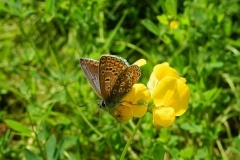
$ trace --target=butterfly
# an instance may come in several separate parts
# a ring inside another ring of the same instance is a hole
[[[139,66],[137,65],[129,65],[127,61],[119,57],[111,55],[102,55],[99,61],[87,58],[80,58],[79,62],[83,71],[85,76],[91,85],[91,86],[95,92],[101,100],[100,104],[99,105],[100,108],[112,108],[116,107],[117,104],[119,104],[121,99],[130,91],[132,87],[138,80],[141,75],[141,71]]]

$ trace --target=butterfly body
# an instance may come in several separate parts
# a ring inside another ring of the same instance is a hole
[[[130,91],[132,87],[138,80],[141,74],[140,67],[136,65],[129,65],[126,60],[123,59],[115,56],[109,55],[104,55],[99,59],[101,60],[97,61],[92,59],[84,58],[80,58],[80,64],[83,71],[87,79],[91,85],[94,90],[101,100],[100,104],[99,105],[100,108],[112,108],[119,104],[121,99]]]

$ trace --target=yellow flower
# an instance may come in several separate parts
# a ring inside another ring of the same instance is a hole
[[[171,21],[169,25],[171,29],[177,29],[179,27],[179,23],[177,21],[173,20],[174,21]]]
[[[144,59],[140,59],[133,64],[135,65],[142,66],[146,64],[146,60]]]
[[[170,76],[174,77],[179,78],[179,76],[176,70],[170,67],[168,63],[166,62],[164,62],[164,63],[156,65],[153,70],[153,72],[150,77],[149,81],[147,85],[151,93],[153,92],[159,81],[160,81],[164,78],[168,76]]]
[[[121,99],[121,105],[117,107],[116,108],[113,113],[113,115],[117,120],[122,122],[126,122],[132,118],[133,117],[139,118],[145,115],[145,114],[147,110],[147,103],[150,101],[151,97],[150,92],[145,85],[141,84],[134,84],[130,92],[125,96]]]
[[[156,108],[153,109],[153,123],[155,127],[167,127],[171,125],[172,125],[175,120],[175,116],[179,116],[183,114],[187,109],[188,105],[188,101],[190,96],[190,91],[188,87],[185,83],[186,79],[179,76],[176,70],[170,67],[168,63],[163,63],[154,67],[153,72],[150,77],[150,79],[148,83],[148,88],[150,89],[152,96],[153,101],[156,107]]]
[[[161,126],[162,127],[167,127],[171,125],[172,125],[175,120],[175,113],[173,108],[169,107],[157,107],[153,109],[153,125],[157,128]]]

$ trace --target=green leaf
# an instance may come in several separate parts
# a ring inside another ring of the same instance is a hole
[[[46,150],[47,160],[52,160],[54,156],[56,145],[56,139],[54,135],[53,135],[47,140],[46,145]]]
[[[181,158],[186,159],[191,159],[194,153],[193,147],[189,146],[191,147],[187,147],[181,150],[180,153]]]
[[[19,85],[20,89],[20,92],[24,94],[27,94],[28,88],[28,87],[24,81],[23,78],[20,82],[20,87]]]
[[[24,151],[24,155],[26,160],[41,160],[41,158],[36,155],[36,154],[29,150],[25,148]]]
[[[4,122],[11,128],[16,131],[24,133],[29,133],[33,131],[31,130],[27,127],[20,123],[16,121],[8,119],[4,120]]]
[[[177,1],[175,0],[166,0],[165,3],[165,7],[167,11],[167,13],[171,15],[172,16],[176,16],[177,14]]]
[[[54,155],[54,159],[59,159],[59,158],[63,153],[65,149],[66,151],[66,148],[70,148],[76,146],[76,144],[78,140],[78,136],[64,136],[60,141],[58,146],[56,150],[56,154]]]
[[[234,141],[239,151],[240,151],[240,140],[237,136],[235,139],[234,137]]]
[[[169,21],[166,15],[165,14],[157,16],[158,21],[162,24],[167,25],[169,24]]]
[[[55,10],[55,1],[51,0],[46,0],[45,7],[45,9],[47,12],[48,13],[52,14],[50,15],[54,14]]]
[[[202,125],[193,123],[194,124],[187,123],[189,122],[185,122],[181,124],[180,123],[180,128],[184,130],[189,131],[191,133],[199,133],[203,132],[203,128]]]
[[[232,33],[232,27],[233,29],[232,25],[233,27],[233,22],[231,20],[227,19],[226,21],[225,19],[223,26],[223,30],[226,35],[226,36],[230,36]]]
[[[160,31],[158,27],[151,21],[147,19],[144,20],[143,21],[142,19],[141,24],[146,27],[149,31],[158,36],[159,36],[159,32],[160,34],[159,30]]]
[[[163,160],[164,159],[164,155],[165,153],[163,145],[159,142],[157,142],[156,144],[155,142],[152,152],[153,156],[155,160]]]
[[[66,138],[64,137],[60,140],[59,145],[59,146],[56,152],[55,159],[59,159],[60,156],[63,152],[65,148],[65,144]]]
[[[165,44],[169,44],[172,43],[172,42],[169,36],[165,34],[165,36],[164,34],[162,39]]]

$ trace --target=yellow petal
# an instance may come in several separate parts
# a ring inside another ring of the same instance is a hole
[[[147,103],[150,101],[151,97],[150,92],[146,86],[142,84],[138,83],[136,84],[134,84],[132,88],[131,89],[131,90],[127,95],[122,98],[121,102],[128,102],[134,105],[138,104],[139,101],[143,101]]]
[[[144,59],[140,59],[133,64],[135,65],[142,66],[146,64],[146,60]]]
[[[151,93],[152,94],[156,87],[158,83],[159,82],[154,73],[153,72],[150,76],[149,80],[147,84],[147,86],[149,90]]]
[[[180,77],[180,80],[184,83],[186,83],[186,79],[182,77]]]
[[[175,113],[173,108],[169,107],[155,107],[157,108],[153,109],[153,124],[156,128],[163,127],[168,127],[172,125],[174,123],[175,119]]]
[[[121,122],[125,122],[129,121],[132,117],[132,113],[130,107],[124,106],[120,106],[116,108],[114,112],[114,116],[117,120]]]
[[[181,79],[179,79],[172,77],[167,77],[158,83],[158,84],[154,92],[152,97],[153,97],[154,104],[157,106],[161,106],[172,107],[174,110],[177,116],[179,116],[183,114],[186,110],[188,106],[188,103],[190,95],[190,91],[188,87],[185,83],[183,83]]]
[[[133,116],[139,118],[143,116],[146,113],[147,109],[147,103],[151,100],[151,96],[150,92],[146,86],[142,84],[134,84],[129,93],[120,100],[122,101],[120,101],[122,106],[121,106],[116,109],[116,113],[114,115],[117,120],[124,122],[128,121]]]
[[[174,92],[176,87],[176,80],[177,82],[176,78],[171,77],[167,77],[165,78],[161,81],[158,84],[154,92],[153,93],[152,97],[155,105],[158,106],[166,106],[171,107],[168,104],[171,99],[172,99],[171,94],[172,96]]]
[[[175,96],[176,98],[174,102],[173,104],[172,102],[172,106],[174,109],[177,117],[178,116],[179,116],[183,114],[187,109],[190,96],[190,91],[188,87],[185,83],[180,80],[178,80],[177,83],[178,83],[177,86],[176,91],[177,92],[173,93],[179,96]]]
[[[159,81],[168,76],[173,76],[171,77],[179,78],[179,76],[176,70],[170,67],[169,64],[165,62],[166,63],[159,64],[154,67],[153,72],[158,80]]]
[[[132,111],[133,117],[140,118],[145,115],[146,112],[148,107],[143,105],[139,105],[141,106],[134,106],[132,107]]]

